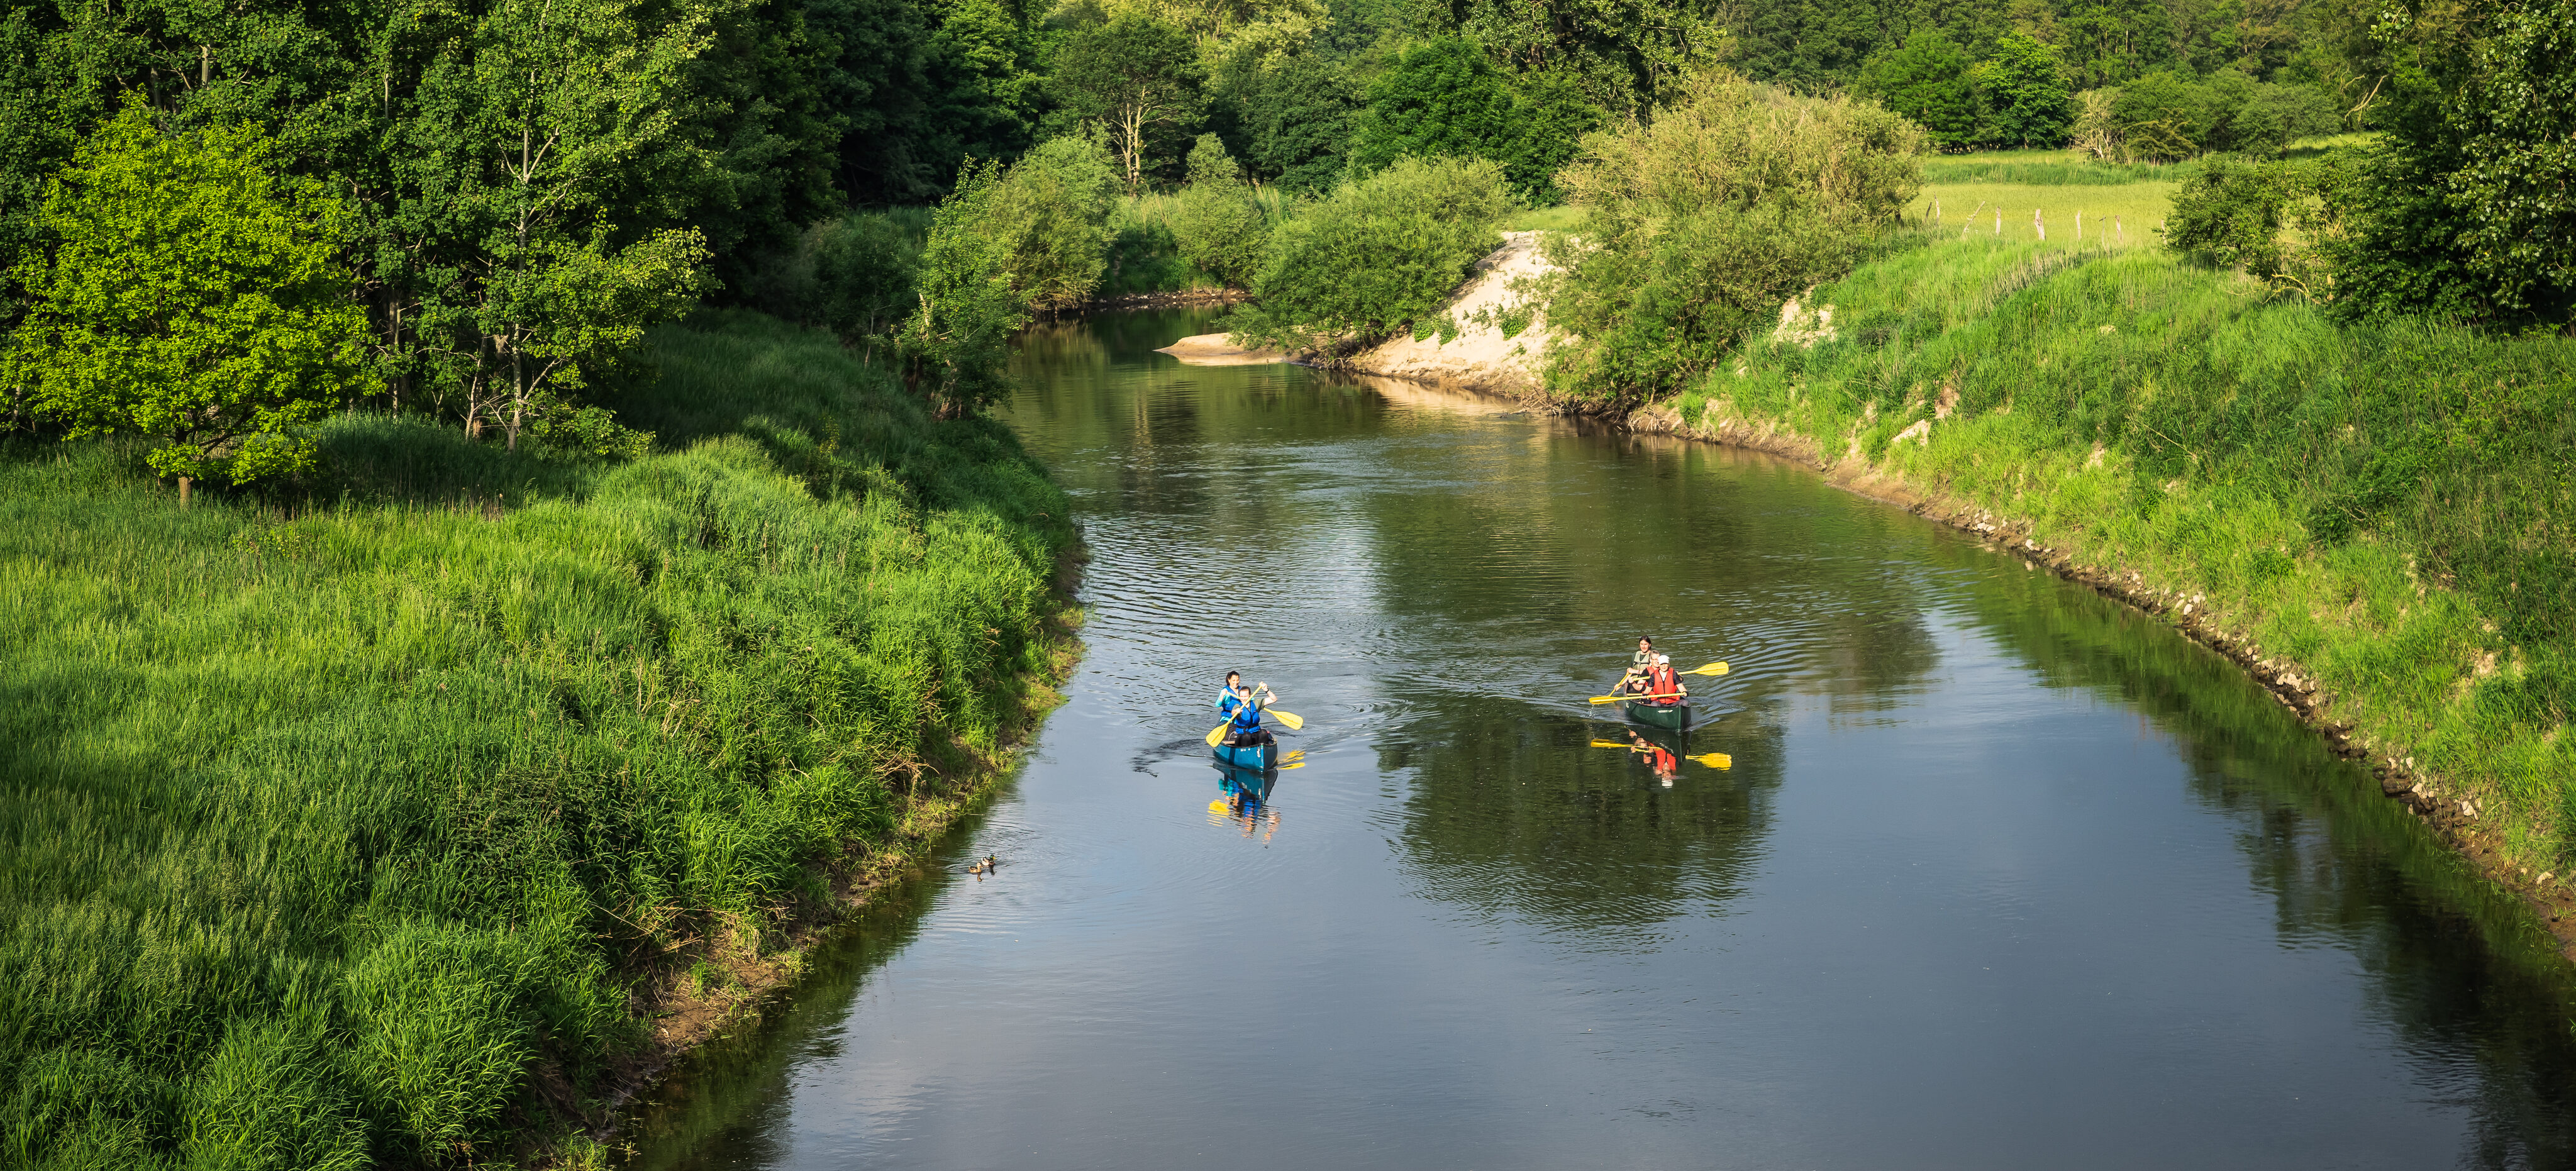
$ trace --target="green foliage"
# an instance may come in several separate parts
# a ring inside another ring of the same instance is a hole
[[[1365,172],[1380,169],[1400,157],[1467,157],[1501,162],[1515,192],[1542,199],[1554,196],[1552,177],[1573,155],[1581,135],[1601,122],[1601,115],[1569,74],[1535,72],[1518,79],[1507,78],[1474,42],[1456,37],[1430,41],[1408,50],[1371,85],[1367,105],[1355,130],[1350,150],[1353,164]]]
[[[2576,757],[2576,492],[2564,453],[2576,444],[2576,342],[2545,336],[2513,337],[2394,317],[2342,325],[2308,302],[2246,299],[2233,279],[2159,250],[2071,251],[1974,239],[1931,242],[1869,264],[1814,294],[1843,320],[1874,322],[1871,341],[1756,341],[1697,385],[1718,417],[1798,437],[1837,460],[1856,445],[1890,475],[2032,523],[2036,540],[2090,563],[2141,570],[2132,586],[2203,604],[2202,614],[2314,680],[2329,719],[2354,725],[2366,749],[2412,756],[2449,791],[2480,795],[2526,865],[2561,868],[2576,846],[2564,812]],[[1890,442],[1930,420],[1927,442]]]
[[[775,945],[784,915],[818,910],[819,869],[848,850],[897,854],[920,846],[906,811],[952,802],[1023,711],[1056,551],[1071,539],[1063,498],[1002,426],[983,419],[943,422],[828,336],[737,313],[656,331],[647,345],[663,377],[631,393],[627,413],[674,445],[630,462],[538,460],[418,419],[341,413],[318,430],[345,488],[291,514],[221,499],[181,512],[135,465],[131,441],[15,442],[0,461],[0,655],[13,665],[0,735],[11,747],[0,834],[0,1077],[0,1150],[12,1166],[347,1168],[492,1163],[569,1118],[562,1081],[583,1084],[644,1039],[626,1013],[653,957],[727,965]]]
[[[1368,179],[1343,184],[1329,196],[1299,210],[1273,231],[1268,255],[1254,285],[1258,305],[1237,311],[1227,324],[1242,342],[1302,349],[1372,341],[1406,331],[1440,311],[1472,266],[1499,243],[1496,226],[1510,206],[1499,165],[1485,160],[1403,158]]]
[[[1885,107],[1922,125],[1934,143],[1944,148],[1963,148],[1977,142],[1977,110],[1969,76],[1972,63],[1964,51],[1939,29],[1918,29],[1899,46],[1874,55],[1862,69],[1856,88],[1860,94],[1877,98]]]
[[[816,316],[810,323],[824,326],[848,340],[886,335],[915,308],[915,278],[927,225],[885,213],[854,213],[817,225],[810,233]]]
[[[302,431],[341,401],[360,364],[365,337],[364,314],[347,300],[348,275],[336,264],[336,248],[347,231],[347,213],[318,183],[282,181],[270,173],[272,143],[246,127],[164,135],[141,103],[136,102],[82,145],[72,165],[47,191],[43,224],[58,242],[51,256],[33,258],[18,275],[35,299],[0,376],[27,385],[35,413],[64,422],[73,438],[132,431],[153,440],[146,462],[159,474],[188,480],[213,477],[240,483],[294,474],[311,467],[313,447]]]
[[[1328,191],[1343,177],[1349,140],[1360,108],[1360,99],[1340,63],[1312,54],[1253,71],[1249,81],[1235,93],[1234,102],[1243,131],[1245,156],[1257,175],[1293,192],[1312,195]]]
[[[907,386],[933,404],[943,419],[975,415],[1008,389],[1009,337],[1026,322],[1026,302],[1013,287],[1011,240],[985,230],[1004,182],[999,166],[989,163],[963,171],[951,195],[935,211],[915,282],[917,304],[893,340],[896,359]]]
[[[1585,154],[1561,178],[1588,214],[1581,236],[1551,235],[1544,247],[1561,272],[1548,282],[1546,317],[1565,338],[1551,348],[1549,384],[1570,397],[1617,403],[1668,392],[1712,365],[1797,291],[1846,267],[1898,215],[1920,186],[1918,160],[1926,141],[1922,129],[1870,103],[1799,97],[1722,72],[1696,78],[1649,122],[1589,136]]]
[[[1141,191],[1149,165],[1149,134],[1159,127],[1193,121],[1203,109],[1204,71],[1189,37],[1177,28],[1140,13],[1130,12],[1072,31],[1056,49],[1048,84],[1057,101],[1079,117],[1107,125],[1130,193]]]
[[[1105,250],[1110,238],[1109,215],[1117,196],[1118,174],[1106,150],[1088,137],[1069,136],[1052,139],[1011,166],[992,194],[978,230],[998,240],[1007,253],[1006,265],[1016,296],[1042,312],[1068,309],[1088,300],[1106,268]]]
[[[1251,286],[1268,248],[1270,229],[1269,216],[1240,177],[1240,171],[1216,135],[1202,135],[1189,156],[1190,185],[1173,200],[1168,223],[1179,255],[1191,265],[1237,288]]]
[[[2484,299],[2502,313],[2563,324],[2576,319],[2576,159],[2567,145],[2576,132],[2576,56],[2570,53],[2571,38],[2576,38],[2576,5],[2563,0],[2497,5],[2494,25],[2476,49],[2475,63],[2463,80],[2450,120],[2467,164],[2448,175],[2446,199],[2465,222],[2457,246]]]
[[[1970,72],[1980,110],[1979,140],[1993,144],[2023,147],[2063,145],[2072,127],[2074,111],[2068,86],[2055,48],[2019,31],[1998,39],[1993,54]]]
[[[2167,246],[2228,267],[2238,267],[2276,290],[2292,290],[2321,302],[2334,297],[2328,261],[2313,247],[2289,241],[2284,232],[2295,223],[2307,241],[2332,238],[2337,227],[2325,198],[2334,193],[2345,174],[2341,159],[2288,163],[2249,164],[2213,157],[2174,194],[2173,213],[2163,232]]]

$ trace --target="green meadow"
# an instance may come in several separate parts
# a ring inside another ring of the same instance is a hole
[[[0,697],[0,979],[12,992],[0,1005],[0,1162],[19,1167],[344,1167],[509,1160],[593,1110],[584,1090],[645,1043],[663,989],[723,984],[743,960],[789,946],[783,927],[832,913],[836,868],[911,850],[982,781],[1045,690],[1055,565],[1073,540],[1063,496],[1000,424],[932,421],[913,397],[823,334],[748,315],[708,315],[652,337],[659,375],[618,403],[623,420],[659,434],[650,453],[624,460],[509,452],[417,419],[347,414],[323,428],[328,476],[273,499],[203,495],[184,510],[127,445],[14,443],[0,464]]]
[[[1833,306],[1832,334],[1809,345],[1767,336],[1673,404],[1691,423],[1780,429],[1812,443],[1819,458],[2029,523],[2031,536],[2089,566],[2120,569],[2318,687],[2327,720],[2350,726],[2375,757],[2408,760],[2449,794],[2476,798],[2510,860],[2534,873],[2576,864],[2576,515],[2576,340],[2478,331],[2413,320],[2354,325],[2167,250],[1918,230],[1885,256],[1814,292],[1809,304]]]

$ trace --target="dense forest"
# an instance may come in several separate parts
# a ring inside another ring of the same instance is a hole
[[[1929,149],[2074,146],[2106,161],[2162,163],[2218,152],[2264,160],[2301,136],[2384,129],[2403,147],[2387,189],[2419,218],[2475,215],[2424,179],[2461,172],[2474,127],[2457,108],[2493,45],[2483,7],[2387,14],[2346,0],[1915,3],[1499,5],[1477,0],[1268,0],[1203,5],[989,0],[574,0],[237,6],[12,1],[0,16],[0,329],[10,338],[0,411],[10,429],[156,434],[163,475],[253,482],[310,465],[288,431],[349,402],[449,419],[471,434],[605,451],[630,442],[599,409],[634,378],[641,332],[706,303],[759,307],[883,342],[917,388],[956,411],[990,390],[993,354],[1020,314],[1079,304],[1111,270],[1129,285],[1201,279],[1257,287],[1262,235],[1291,205],[1415,156],[1488,161],[1515,202],[1553,204],[1584,140],[1686,97],[1692,77],[1713,68],[1795,92],[1870,100],[1924,128]],[[2416,279],[2377,263],[2393,302],[2548,312],[2558,295],[2523,278],[2501,301],[2439,275],[2475,266],[2462,224],[2401,250]],[[1193,175],[1242,186],[1244,197],[1108,224],[1116,200],[1193,185]],[[944,198],[971,198],[949,221],[1003,249],[940,239],[921,212],[845,219],[852,209],[916,209]],[[1010,271],[1011,296],[976,301],[985,263]],[[942,289],[965,300],[929,322],[913,310]]]

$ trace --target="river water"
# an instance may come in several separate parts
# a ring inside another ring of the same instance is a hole
[[[1033,332],[1007,417],[1073,493],[1089,538],[1087,655],[1018,777],[925,875],[871,909],[790,999],[680,1072],[630,1131],[639,1168],[779,1168],[2336,1167],[2567,1166],[2576,1155],[2575,978],[2525,911],[2479,885],[2399,807],[2227,663],[2148,619],[1953,532],[1761,455],[1614,434],[1290,367],[1186,368],[1150,349],[1207,327],[1205,314],[1148,312]],[[1267,681],[1307,726],[1282,742],[1305,755],[1240,816],[1202,741],[1224,670]],[[1701,715],[1667,771],[1592,696],[1616,676],[1640,631],[1686,666],[1723,659],[1728,675],[1693,680]],[[1003,862],[989,879],[961,872],[988,852]]]

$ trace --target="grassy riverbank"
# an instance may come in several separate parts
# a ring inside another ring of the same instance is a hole
[[[506,1162],[595,1108],[587,1093],[656,1044],[656,1019],[776,958],[790,924],[830,915],[837,876],[910,848],[981,784],[1044,693],[1053,566],[1072,538],[1062,494],[998,423],[933,423],[914,400],[820,334],[735,315],[654,336],[661,377],[623,403],[626,420],[660,433],[652,454],[617,462],[515,455],[416,420],[344,416],[323,429],[335,479],[286,505],[206,497],[184,511],[125,446],[17,444],[0,460],[1,740],[9,745],[0,824],[0,1150],[10,1166],[321,1168]]]
[[[2374,757],[2437,792],[2502,877],[2516,881],[2576,865],[2576,480],[2565,453],[2576,448],[2576,341],[2504,336],[2413,322],[2341,326],[2309,306],[2268,299],[2247,280],[2152,249],[2080,248],[1931,234],[1814,292],[1807,304],[1833,306],[1831,329],[1807,346],[1775,334],[1746,347],[1737,362],[1645,417],[1677,430],[1801,452],[1843,479],[1991,517],[2009,534],[2108,578],[2219,642],[2242,649]]]

